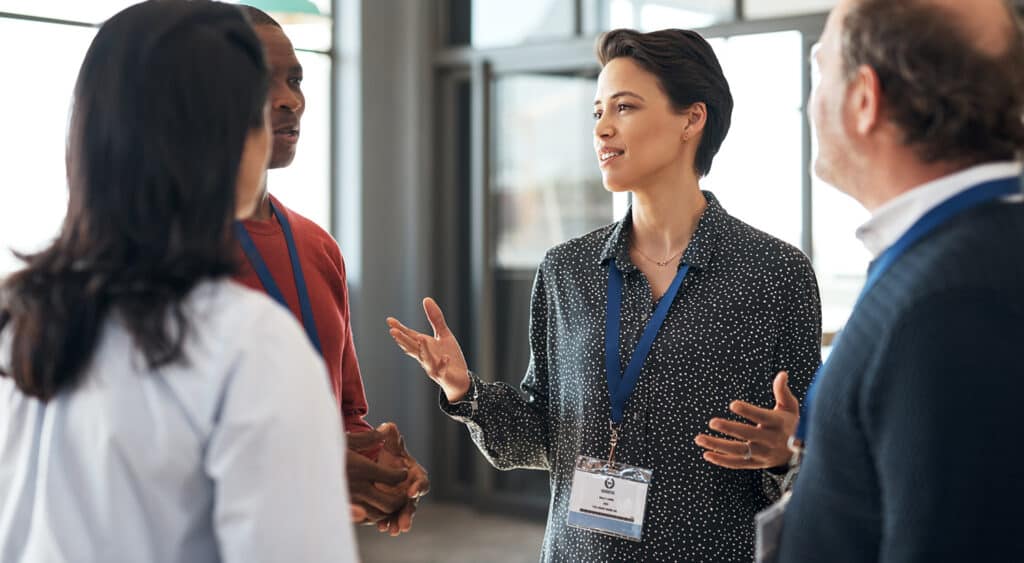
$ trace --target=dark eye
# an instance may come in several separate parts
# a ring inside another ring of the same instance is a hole
[[[594,111],[592,115],[595,120],[601,119],[602,113],[601,111]]]
[[[618,104],[617,107],[618,111],[622,112],[623,111],[634,108],[633,107],[633,106],[626,104]]]
[[[288,80],[289,85],[296,86],[296,87],[300,86],[304,78],[300,77],[293,77]]]

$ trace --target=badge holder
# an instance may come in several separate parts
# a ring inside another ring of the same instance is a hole
[[[783,492],[780,500],[755,515],[756,529],[755,563],[777,563],[779,555],[778,551],[783,529],[784,515],[792,494],[791,488],[794,477],[799,470],[802,459],[802,445],[790,436],[788,445],[793,454],[790,464],[790,468],[780,488]]]
[[[581,455],[577,457],[571,491],[568,519],[569,526],[637,542],[641,541],[648,489],[654,474],[651,470],[614,462],[614,454],[618,439],[618,428],[611,423],[611,438],[609,459],[605,460]]]

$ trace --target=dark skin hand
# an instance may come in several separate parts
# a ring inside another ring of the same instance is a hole
[[[346,457],[346,472],[352,504],[357,506],[365,511],[364,522],[378,522],[399,511],[407,504],[408,498],[404,491],[396,488],[408,479],[410,471],[405,468],[389,467],[375,462],[361,453],[370,450],[385,443],[387,437],[384,433],[376,430],[347,434],[348,450]],[[385,487],[375,486],[377,482]]]
[[[384,423],[377,430],[386,436],[383,449],[380,454],[378,462],[391,466],[402,467],[408,469],[408,477],[403,483],[396,487],[392,487],[379,483],[375,487],[387,492],[396,492],[405,495],[405,504],[396,512],[377,522],[378,530],[394,536],[410,531],[412,526],[412,521],[419,502],[419,498],[429,492],[430,484],[426,470],[411,456],[406,448],[404,439],[400,434],[396,425],[392,423]]]

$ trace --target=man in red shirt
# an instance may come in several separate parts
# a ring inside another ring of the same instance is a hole
[[[389,422],[376,430],[364,420],[368,410],[352,336],[345,267],[339,247],[332,237],[315,223],[284,206],[264,188],[264,197],[253,217],[235,226],[245,258],[236,280],[249,287],[266,292],[288,308],[303,325],[311,341],[321,354],[328,368],[331,386],[341,412],[350,447],[346,468],[352,502],[367,513],[361,521],[377,523],[379,529],[395,535],[409,530],[417,500],[429,487],[426,472],[406,451],[394,425]],[[305,101],[301,88],[302,69],[291,43],[278,23],[262,11],[242,5],[265,49],[271,73],[270,96],[273,145],[269,168],[287,167],[294,159]]]

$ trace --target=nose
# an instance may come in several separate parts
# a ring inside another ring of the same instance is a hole
[[[271,94],[272,109],[277,110],[283,110],[294,113],[299,112],[303,107],[303,101],[301,97],[286,85],[277,85]]]
[[[601,115],[596,121],[594,127],[594,134],[596,138],[601,139],[612,137],[614,134],[614,128],[611,124],[607,113]]]

